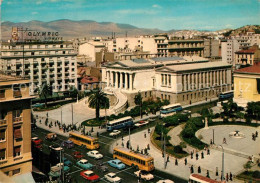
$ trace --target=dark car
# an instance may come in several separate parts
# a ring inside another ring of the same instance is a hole
[[[72,155],[74,158],[78,160],[83,158],[83,156],[81,152],[77,151],[75,152],[73,152]]]

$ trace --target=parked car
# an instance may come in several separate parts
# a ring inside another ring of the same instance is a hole
[[[71,166],[72,164],[72,162],[65,157],[64,156],[63,162],[64,160],[64,165],[67,166]]]
[[[135,124],[134,126],[138,127],[143,126],[149,123],[148,121],[140,121],[136,123]]]
[[[87,154],[88,156],[93,158],[96,159],[102,159],[103,157],[104,156],[97,151],[95,150],[91,151],[90,150]]]
[[[65,147],[69,149],[74,147],[74,143],[72,141],[68,140],[67,141],[63,141],[62,143],[62,147]]]
[[[144,170],[139,170],[133,173],[136,175],[136,176],[142,178],[140,179],[151,180],[155,177],[152,175],[152,174]]]
[[[71,169],[69,167],[65,165],[65,167],[63,163],[58,163],[56,166],[60,168],[63,167],[64,172],[67,172]]]
[[[113,183],[117,183],[121,182],[121,178],[115,175],[117,174],[114,173],[109,173],[105,175],[104,178],[108,181]]]
[[[72,155],[75,159],[79,159],[78,160],[83,158],[83,156],[81,152],[77,151],[76,151],[72,153]]]
[[[83,159],[80,160],[76,163],[77,165],[85,170],[88,169],[92,169],[93,167],[93,165],[92,164],[87,161],[89,160]]]
[[[48,140],[52,141],[57,139],[57,135],[54,133],[48,133],[45,138],[47,140]]]
[[[104,173],[108,171],[108,167],[104,165],[105,164],[101,161],[97,161],[95,165],[95,168],[99,171],[103,173]]]
[[[109,165],[120,170],[125,168],[127,166],[125,164],[120,161],[121,160],[115,159],[117,160],[111,160],[107,162]]]
[[[51,150],[58,151],[63,150],[63,148],[55,144],[54,145],[50,145],[49,148]]]
[[[60,168],[61,167],[53,166],[48,174],[51,178],[55,178],[60,176]]]
[[[42,148],[42,140],[37,137],[33,137],[32,140],[32,145],[37,148],[40,149]]]
[[[160,180],[156,183],[175,183],[171,180],[167,179],[165,180]]]
[[[120,134],[122,132],[118,130],[113,130],[110,134],[109,132],[109,136],[116,136]]]
[[[89,181],[94,182],[98,181],[100,178],[98,175],[94,174],[94,172],[90,170],[87,170],[80,172],[80,175],[85,179]]]

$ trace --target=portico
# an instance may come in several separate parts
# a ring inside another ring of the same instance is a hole
[[[135,73],[129,72],[125,72],[112,70],[108,69],[106,72],[106,80],[107,86],[108,88],[121,89],[132,91],[133,90],[134,74]]]

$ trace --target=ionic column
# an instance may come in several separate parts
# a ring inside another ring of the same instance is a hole
[[[133,75],[134,74],[129,74],[130,83],[129,81],[130,90],[133,90],[133,82],[132,84],[133,80],[133,77],[132,79]]]
[[[190,74],[188,74],[188,83],[187,81],[188,85],[188,90],[192,89],[191,88],[190,83]]]
[[[118,88],[118,72],[115,72],[115,88]]]
[[[114,72],[111,72],[112,78],[111,76],[112,87],[114,87]]]
[[[108,88],[109,85],[109,71],[106,71],[106,82]]]
[[[120,72],[120,88],[123,88],[123,74],[124,73]]]
[[[195,89],[195,81],[194,77],[195,77],[194,73],[192,73],[192,79],[191,88],[192,90]]]
[[[187,78],[185,73],[183,76],[183,86],[185,92],[187,89]]]

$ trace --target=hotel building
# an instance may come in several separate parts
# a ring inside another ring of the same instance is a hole
[[[145,99],[158,97],[162,99],[166,99],[170,100],[170,103],[181,103],[183,105],[201,101],[208,100],[218,97],[219,93],[231,90],[231,65],[225,62],[209,62],[209,60],[204,58],[195,56],[191,57],[179,57],[176,56],[172,57],[161,57],[149,59],[140,59],[128,60],[111,63],[107,63],[102,70],[102,80],[106,85],[107,91],[118,92],[122,93],[127,97],[129,105],[134,105],[133,98],[140,91]]]
[[[32,98],[29,94],[29,85],[30,81],[22,79],[10,77],[11,76],[0,75],[0,170],[9,176],[29,174],[32,172],[32,166],[31,143],[31,100]]]
[[[0,70],[8,75],[15,76],[22,76],[30,78],[30,94],[35,94],[35,89],[43,84],[47,84],[52,86],[54,92],[65,91],[73,85],[77,88],[77,68],[76,53],[75,53],[71,42],[60,41],[54,42],[19,42],[15,43],[3,42],[1,46]]]

